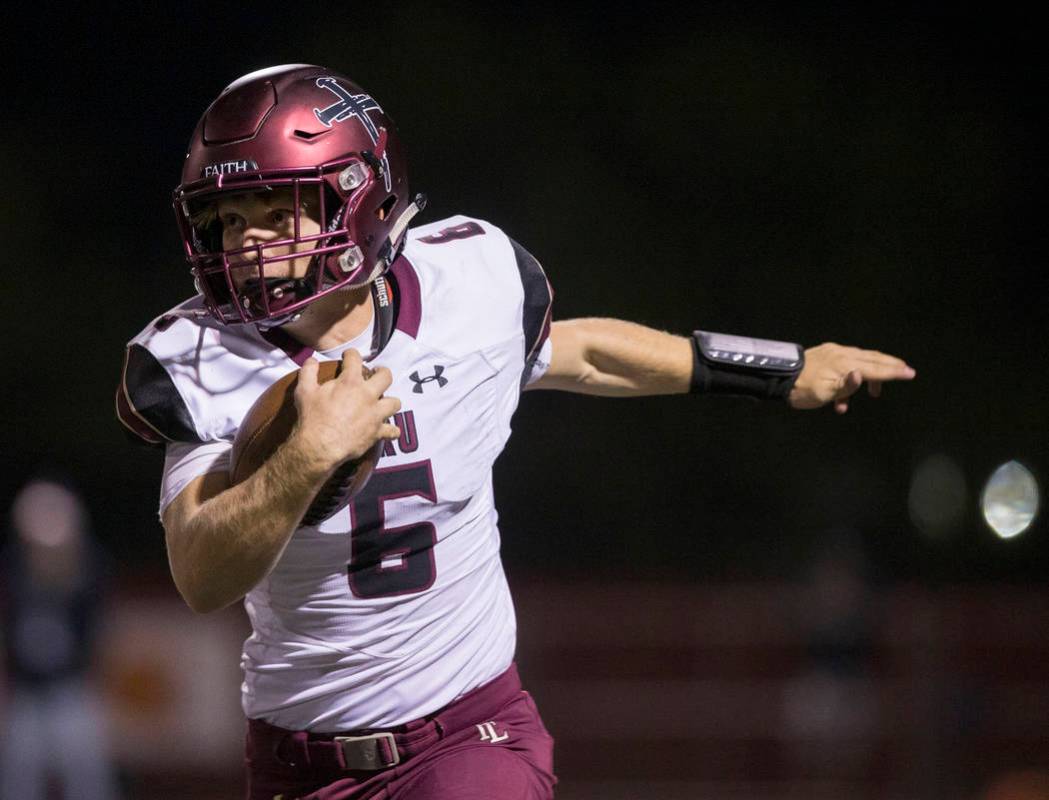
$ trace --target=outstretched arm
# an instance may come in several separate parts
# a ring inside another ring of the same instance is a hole
[[[674,335],[622,320],[587,318],[552,323],[550,335],[552,351],[550,367],[544,375],[530,385],[528,389],[554,389],[601,396],[635,396],[685,393],[690,391],[694,359],[691,340],[687,337]],[[791,390],[788,402],[795,409],[810,409],[833,403],[837,413],[845,413],[852,395],[866,382],[871,396],[878,397],[884,381],[913,379],[915,371],[899,358],[875,351],[827,343],[805,350],[805,366]]]
[[[602,396],[634,396],[688,393],[692,371],[692,347],[689,338],[663,332],[634,323],[616,319],[586,318],[554,322],[551,326],[550,335],[552,353],[550,366],[546,373],[530,385],[528,389],[552,389]]]

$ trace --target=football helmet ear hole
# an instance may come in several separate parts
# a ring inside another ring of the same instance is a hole
[[[376,215],[379,220],[383,220],[387,219],[395,206],[396,206],[398,199],[396,195],[389,195],[386,199],[376,210]]]

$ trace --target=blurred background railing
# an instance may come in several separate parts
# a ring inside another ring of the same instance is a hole
[[[863,588],[863,617],[812,619],[813,592],[834,588],[809,583],[759,582],[694,585],[641,582],[558,581],[522,576],[513,581],[520,627],[519,666],[557,743],[560,800],[783,800],[787,798],[879,800],[1035,800],[1043,797],[1049,774],[1038,770],[1049,763],[1049,590],[993,586]],[[239,608],[200,618],[183,607],[164,575],[125,585],[110,599],[100,643],[103,656],[96,674],[111,727],[113,752],[128,798],[239,797],[243,723],[237,701],[240,678],[235,658],[248,628]]]

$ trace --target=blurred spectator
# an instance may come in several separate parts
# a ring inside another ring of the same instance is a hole
[[[60,787],[59,797],[106,800],[117,797],[116,783],[108,756],[101,705],[87,682],[100,592],[100,557],[90,535],[87,510],[78,494],[63,478],[41,477],[31,479],[17,494],[10,512],[7,543],[0,559],[0,624],[3,634],[5,677],[2,738],[0,742],[0,800],[50,798],[49,787]]]
[[[826,538],[827,544],[810,565],[798,615],[807,647],[807,662],[789,684],[784,695],[784,721],[792,761],[810,777],[864,782],[871,768],[876,744],[879,710],[871,671],[875,629],[867,563],[856,532],[839,529]]]

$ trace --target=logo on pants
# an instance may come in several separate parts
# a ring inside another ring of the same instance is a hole
[[[482,742],[496,743],[505,741],[509,738],[509,734],[505,730],[501,733],[497,733],[494,720],[476,725]]]

